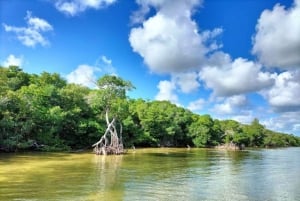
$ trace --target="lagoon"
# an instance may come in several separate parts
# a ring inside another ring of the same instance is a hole
[[[230,151],[210,149],[156,148],[154,149],[142,149],[130,150],[124,155],[117,155],[101,156],[90,153],[24,153],[0,154],[0,201],[14,200],[19,201],[45,201],[68,200],[72,201],[115,200],[171,200],[237,200],[241,201],[266,200],[284,200],[288,201],[295,200],[300,200],[300,148],[266,149],[255,149],[239,151]]]

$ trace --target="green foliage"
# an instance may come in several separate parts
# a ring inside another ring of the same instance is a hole
[[[295,146],[299,146],[300,144],[300,138],[293,135],[289,135],[281,133],[270,131],[271,130],[266,130],[266,135],[263,142],[265,147],[280,147]]]
[[[215,121],[208,115],[201,115],[203,116],[198,115],[194,115],[193,120],[189,128],[189,134],[192,138],[192,140],[195,146],[200,147],[206,147],[215,146],[219,144],[222,132],[221,129],[221,125],[220,127],[219,121]]]
[[[224,133],[222,136],[222,142],[229,143],[234,143],[238,145],[239,146],[248,144],[249,138],[243,131],[243,124],[242,126],[239,122],[232,120],[225,120],[221,122],[221,126]]]
[[[133,89],[135,87],[128,81],[126,81],[119,77],[111,75],[104,75],[104,76],[99,79],[98,79],[97,83],[100,90],[98,90],[100,97],[101,95],[101,100],[102,100],[104,104],[108,106],[114,104],[116,100],[121,99],[125,99],[126,97],[126,91]]]
[[[261,147],[263,144],[264,139],[265,135],[265,130],[264,126],[260,124],[258,119],[254,119],[250,125],[247,125],[243,127],[243,131],[245,135],[246,135],[248,139],[246,145],[246,146],[257,147]]]
[[[146,101],[141,99],[133,100],[126,97],[126,91],[133,89],[133,85],[119,77],[106,75],[97,81],[99,89],[91,89],[75,84],[69,84],[57,74],[52,74],[45,72],[39,75],[27,74],[17,67],[13,66],[7,68],[0,67],[0,151],[13,151],[31,149],[46,151],[60,151],[64,150],[88,148],[105,132],[106,126],[104,119],[105,110],[109,110],[110,118],[117,117],[123,125],[123,139],[125,147],[138,146],[183,146],[210,147],[225,143],[232,143],[254,147],[273,147],[300,146],[300,138],[295,136],[276,132],[266,129],[259,122],[257,118],[249,125],[244,125],[232,120],[221,121],[212,119],[209,115],[202,115],[194,114],[188,110],[165,101]]]
[[[23,72],[22,69],[16,66],[9,66],[9,67],[6,74],[7,80],[6,85],[7,83],[8,88],[14,91],[18,90],[19,89],[23,86],[25,86],[29,84],[29,80],[30,78],[29,74]]]
[[[136,120],[142,129],[138,138],[137,145],[142,145],[149,144],[155,146],[185,146],[190,143],[189,137],[185,134],[188,130],[187,127],[191,120],[191,113],[184,109],[183,108],[179,108],[175,105],[167,101],[160,101],[146,102],[142,100],[138,100],[133,104],[135,117]]]
[[[123,80],[123,79],[116,76],[105,75],[97,80],[98,90],[92,90],[87,99],[90,106],[96,114],[100,114],[105,115],[103,114],[108,110],[110,115],[117,118],[122,119],[126,116],[128,109],[127,105],[126,92],[134,88],[132,84],[128,81]]]

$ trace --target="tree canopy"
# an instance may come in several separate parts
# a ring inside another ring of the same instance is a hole
[[[29,149],[37,149],[46,151],[80,149],[88,148],[102,137],[107,128],[106,113],[110,123],[115,117],[123,126],[123,139],[125,147],[173,146],[180,147],[192,146],[199,147],[211,147],[230,142],[251,147],[269,147],[300,146],[300,138],[291,134],[281,133],[267,129],[256,118],[250,125],[245,125],[233,120],[220,120],[214,119],[209,115],[200,115],[166,101],[148,101],[141,99],[131,99],[126,96],[126,92],[135,88],[130,82],[114,75],[105,75],[97,80],[98,89],[91,89],[80,85],[67,83],[59,74],[43,72],[39,75],[26,73],[20,68],[13,65],[7,68],[0,67],[0,151],[13,151]]]

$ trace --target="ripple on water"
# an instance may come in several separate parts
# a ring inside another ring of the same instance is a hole
[[[281,201],[300,200],[300,152],[300,148],[290,149],[260,150],[251,150],[239,152],[234,152],[200,149],[152,149],[136,150],[135,153],[130,152],[123,156],[96,156],[92,154],[33,154],[4,156],[0,156],[0,201],[15,200],[37,201],[48,200],[91,200],[169,200],[237,200],[245,201],[260,200]]]

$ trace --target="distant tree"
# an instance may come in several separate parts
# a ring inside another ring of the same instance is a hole
[[[98,139],[99,132],[103,132],[104,126],[99,123],[96,118],[97,113],[96,115],[92,110],[86,100],[87,97],[90,92],[89,88],[79,85],[73,84],[69,84],[59,90],[59,94],[60,98],[59,103],[60,108],[64,111],[64,119],[61,125],[60,138],[64,140],[66,145],[71,147],[74,149],[78,149],[88,147],[94,142]]]
[[[123,119],[124,129],[124,133],[126,133],[126,136],[122,136],[124,137],[124,141],[127,145],[132,147],[139,146],[143,147],[156,146],[156,141],[150,134],[148,130],[143,126],[145,126],[144,117],[149,108],[148,102],[142,99],[139,99],[135,100],[129,100],[128,103],[128,109],[129,109],[127,117]]]
[[[193,121],[190,126],[189,129],[189,135],[190,135],[195,146],[200,147],[204,147],[216,145],[216,143],[214,139],[213,138],[213,127],[214,123],[212,118],[208,115],[194,115]]]
[[[244,133],[243,132],[243,126],[238,122],[234,120],[223,120],[225,121],[221,121],[221,125],[223,133],[222,138],[222,143],[224,143],[225,141],[226,144],[231,143],[233,143],[237,145],[238,146],[240,146],[248,144],[248,136]]]
[[[300,137],[277,132],[269,130],[259,123],[259,119],[254,119],[250,125],[245,125],[233,120],[215,121],[208,115],[198,115],[184,108],[176,106],[168,101],[148,101],[141,99],[134,100],[127,97],[125,92],[134,88],[130,82],[116,76],[108,75],[103,76],[97,81],[98,89],[92,89],[76,84],[69,84],[59,74],[44,72],[38,75],[25,73],[22,69],[16,66],[0,67],[0,151],[16,151],[22,149],[36,149],[46,151],[55,151],[86,148],[95,142],[96,152],[100,154],[111,153],[123,153],[124,139],[127,146],[140,146],[144,147],[155,146],[181,146],[194,145],[198,147],[209,147],[224,143],[232,142],[237,145],[245,144],[250,147],[273,147],[300,146]],[[98,142],[99,133],[104,133]]]
[[[265,130],[264,126],[260,124],[258,119],[256,118],[255,118],[250,125],[245,125],[243,128],[243,133],[247,136],[248,140],[247,145],[251,147],[258,147],[263,145],[265,134]]]
[[[210,145],[214,146],[220,144],[222,141],[223,132],[221,122],[220,120],[215,119],[214,121],[213,119],[212,135]]]

